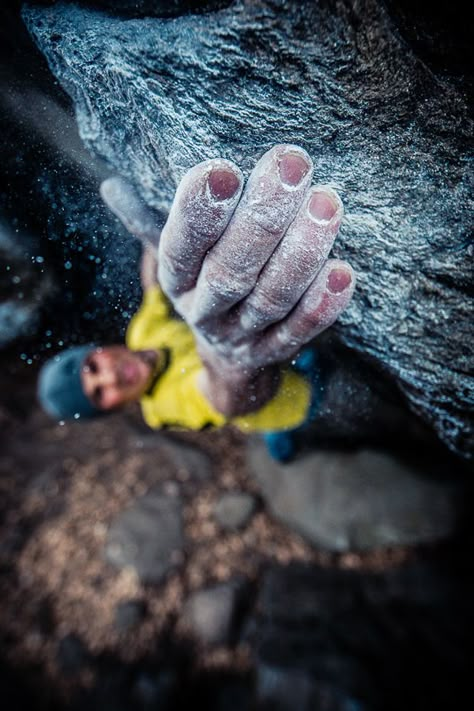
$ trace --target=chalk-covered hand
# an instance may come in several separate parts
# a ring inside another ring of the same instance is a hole
[[[350,302],[356,278],[349,263],[328,258],[343,215],[342,203],[335,191],[324,185],[312,185],[313,167],[309,154],[296,145],[276,145],[258,161],[245,186],[239,167],[227,160],[214,159],[195,165],[183,178],[179,185],[167,220],[162,230],[153,212],[143,204],[131,185],[121,178],[110,178],[101,185],[101,196],[127,227],[149,247],[158,243],[158,279],[162,288],[194,333],[204,367],[200,387],[218,410],[231,417],[257,409],[274,393],[278,383],[278,371],[274,366],[290,358],[307,343],[333,323]]]
[[[201,350],[209,358],[219,358],[228,365],[255,368],[281,362],[295,354],[301,347],[333,323],[348,304],[353,292],[355,277],[349,264],[328,257],[343,215],[342,203],[335,191],[322,185],[312,185],[313,166],[309,155],[298,146],[278,144],[259,159],[245,186],[239,167],[229,161],[218,159],[209,160],[193,167],[182,179],[161,236],[159,248],[159,281],[165,292],[196,335]]]

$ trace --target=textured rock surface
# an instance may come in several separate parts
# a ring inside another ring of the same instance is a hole
[[[267,506],[277,518],[304,536],[315,545],[325,550],[334,551],[368,550],[382,546],[405,545],[434,542],[448,537],[453,531],[456,520],[457,489],[449,484],[429,480],[414,468],[384,453],[368,450],[353,453],[323,452],[309,453],[289,464],[281,465],[270,459],[261,441],[255,440],[249,445],[249,461],[262,490]]]
[[[473,388],[466,374],[473,367],[468,306],[469,277],[470,176],[467,146],[472,127],[462,95],[457,85],[431,72],[404,44],[383,5],[373,1],[300,4],[282,0],[240,1],[214,13],[173,18],[127,19],[69,5],[24,11],[25,22],[59,80],[74,99],[81,136],[89,148],[122,174],[133,180],[148,203],[161,210],[168,209],[179,177],[195,162],[218,154],[237,161],[247,173],[258,156],[276,142],[299,142],[314,158],[316,180],[333,184],[343,196],[347,212],[335,256],[350,258],[359,275],[355,300],[337,327],[346,344],[377,359],[396,378],[414,410],[431,423],[451,448],[466,455],[472,451],[472,423],[468,417]]]

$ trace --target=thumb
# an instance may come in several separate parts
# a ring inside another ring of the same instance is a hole
[[[120,176],[111,176],[102,182],[100,186],[100,195],[105,203],[120,220],[128,231],[146,246],[157,248],[165,218],[160,213],[147,206],[133,185]]]

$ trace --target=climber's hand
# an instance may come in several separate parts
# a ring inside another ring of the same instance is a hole
[[[334,322],[350,302],[356,277],[348,263],[328,258],[343,215],[342,203],[336,192],[327,186],[312,185],[313,162],[305,151],[294,145],[277,145],[262,156],[245,183],[238,167],[227,160],[215,159],[196,165],[184,177],[179,186],[159,244],[159,281],[166,294],[195,333],[201,351],[240,365],[258,367],[285,360]]]

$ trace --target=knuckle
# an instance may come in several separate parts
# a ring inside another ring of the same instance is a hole
[[[298,333],[305,334],[309,334],[321,325],[321,313],[317,312],[313,309],[307,309],[303,308],[300,313],[298,317]]]
[[[160,263],[162,263],[168,273],[177,278],[182,277],[189,277],[189,261],[181,259],[179,255],[170,253],[167,249],[163,249],[160,255]]]
[[[275,321],[284,317],[289,309],[289,303],[282,297],[281,293],[275,290],[264,289],[260,289],[257,294],[250,298],[246,308],[249,318],[253,317],[256,322]]]
[[[245,278],[238,274],[233,270],[227,268],[220,265],[216,265],[206,270],[205,277],[206,289],[218,299],[231,303],[239,300],[249,292],[250,288]]]
[[[291,330],[288,326],[284,326],[278,330],[276,335],[277,335],[278,342],[281,347],[286,349],[291,348],[295,348],[299,346],[300,342],[296,336],[292,329]]]
[[[158,265],[159,279],[160,283],[166,292],[175,296],[183,293],[190,289],[193,283],[192,271],[189,264],[174,255],[172,257],[164,251],[160,255]]]
[[[265,214],[265,210],[261,212],[255,212],[252,216],[252,223],[254,227],[259,234],[260,237],[268,238],[273,241],[279,239],[283,233],[286,225],[282,219],[275,215],[273,216]]]

